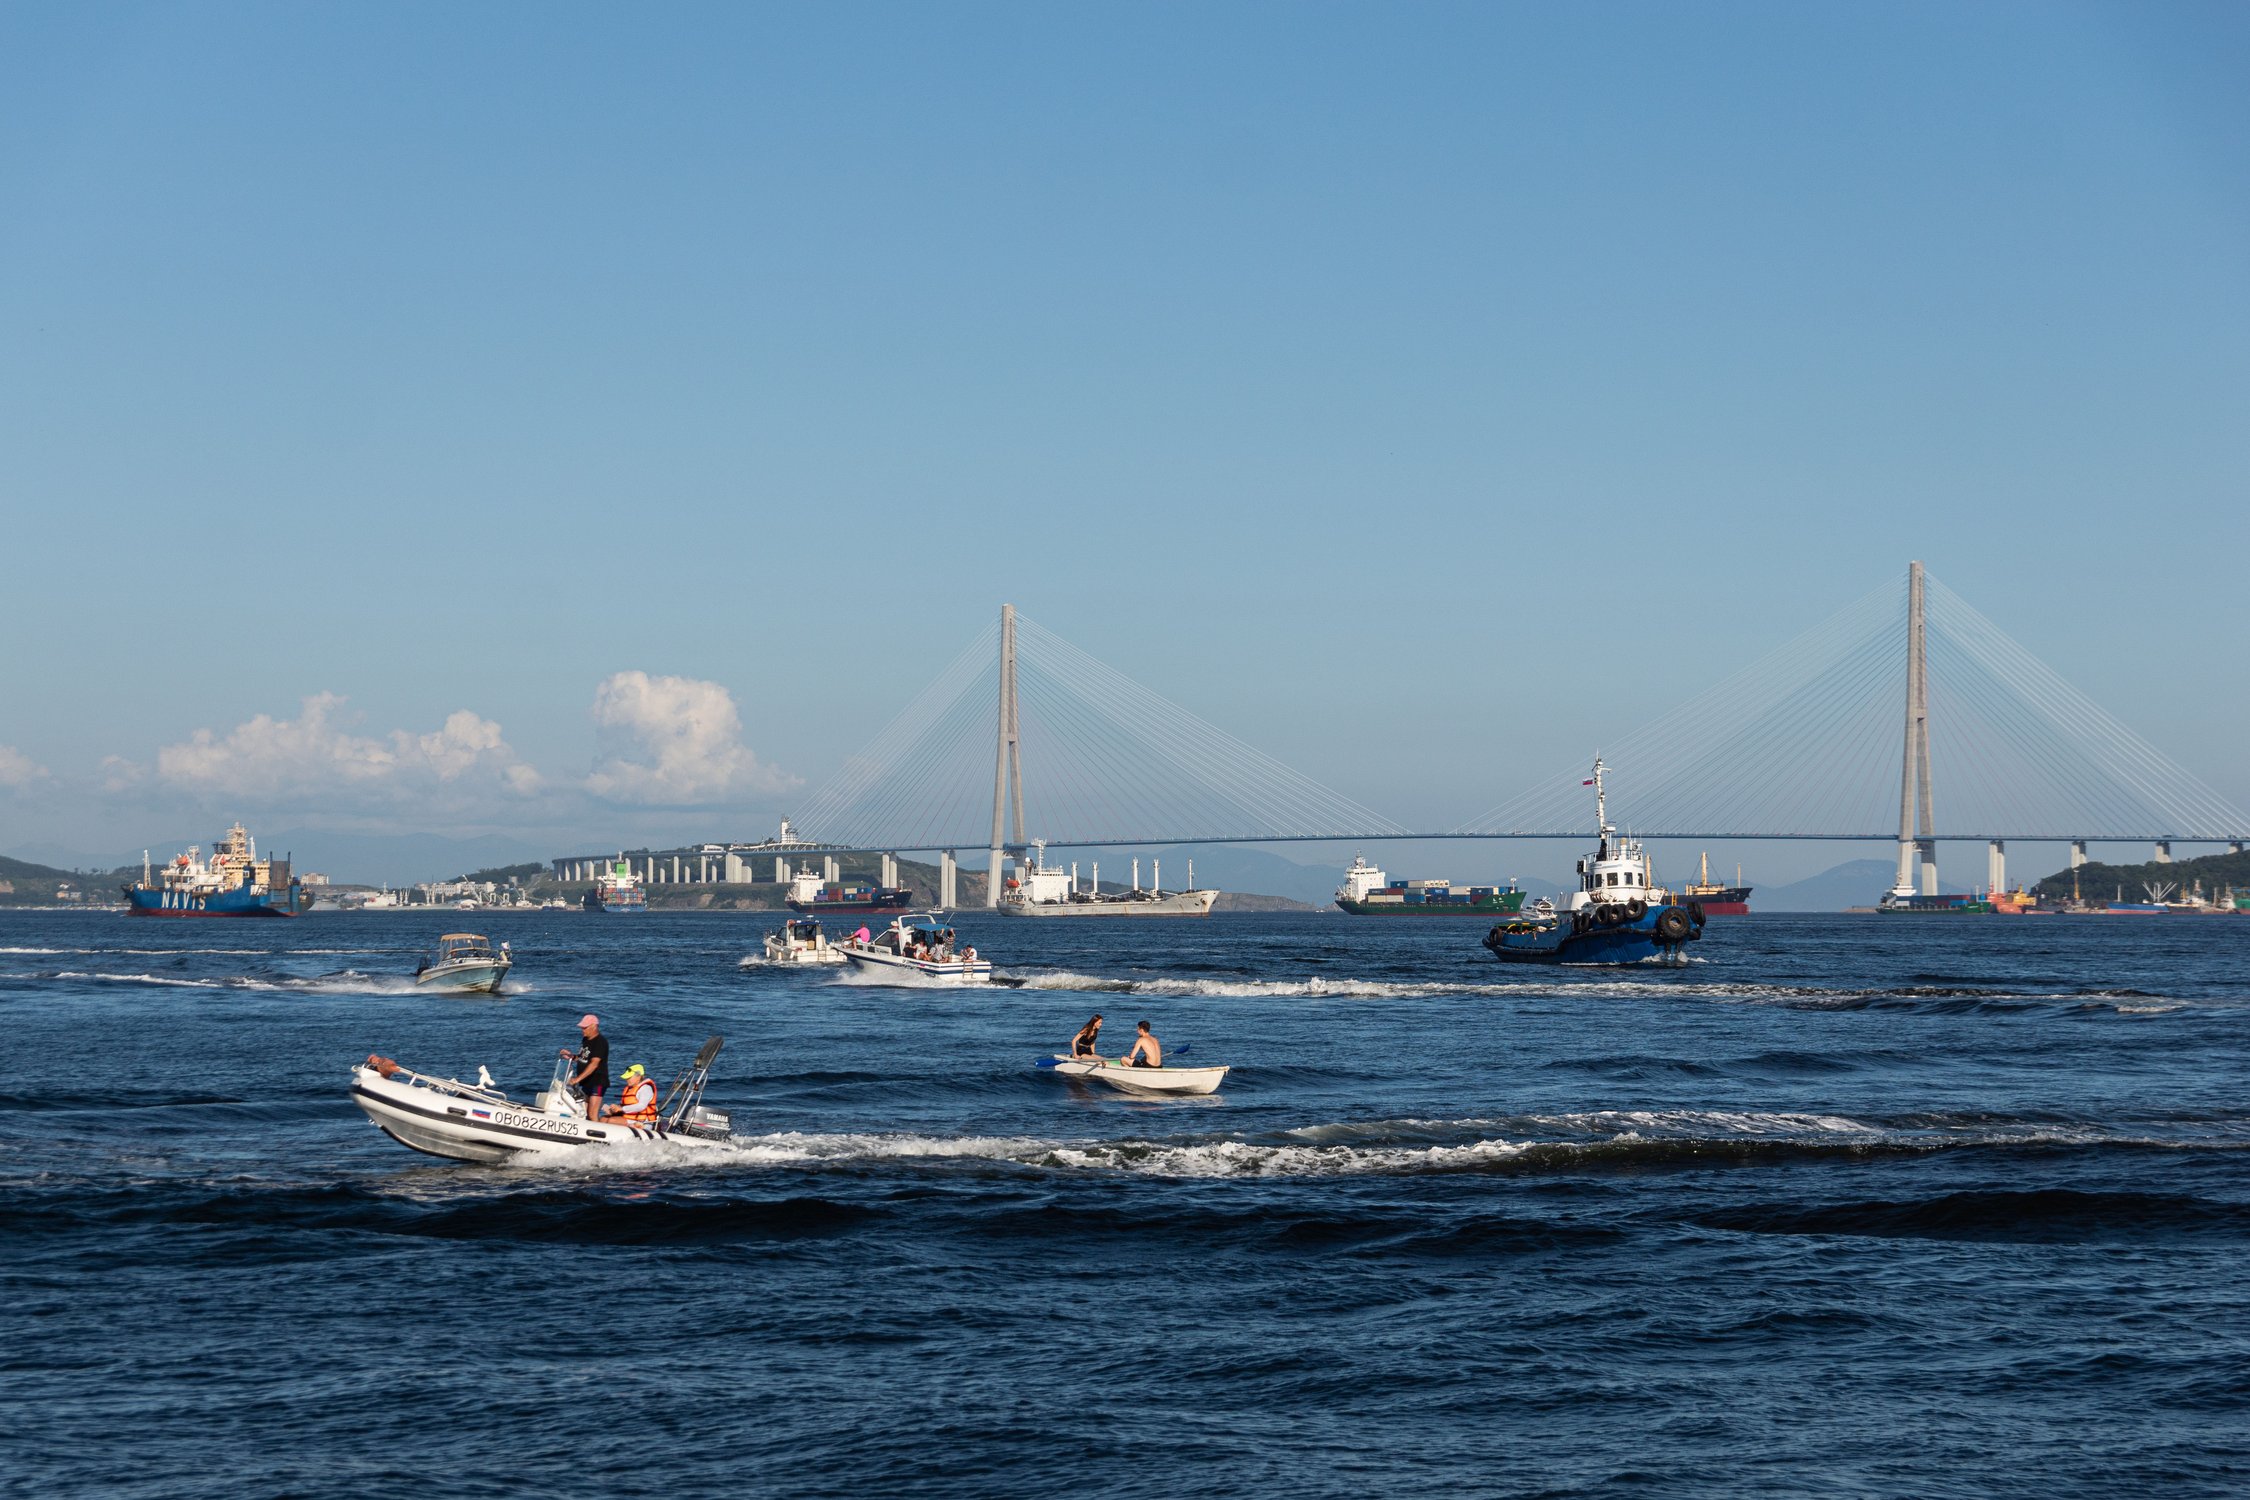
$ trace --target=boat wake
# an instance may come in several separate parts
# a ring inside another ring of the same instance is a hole
[[[1284,998],[1391,1000],[1487,997],[1687,999],[1820,1010],[1905,1009],[1941,1012],[2059,1006],[2075,1009],[2104,1009],[2127,1015],[2157,1015],[2213,1002],[2154,994],[2136,989],[2061,987],[2046,990],[1966,984],[1914,985],[1869,989],[1726,982],[1706,979],[1613,977],[1574,979],[1551,969],[1517,980],[1395,981],[1317,976],[1277,980],[1103,976],[1071,971],[1039,971],[1004,980],[1014,989],[1177,998],[1248,999]]]
[[[718,1149],[649,1143],[619,1148],[596,1159],[530,1160],[501,1170],[593,1174],[658,1167],[841,1169],[895,1165],[984,1166],[1038,1173],[1109,1173],[1185,1179],[1360,1177],[1498,1173],[1534,1176],[1668,1167],[1693,1171],[1719,1167],[1837,1163],[1971,1151],[2250,1151],[2250,1112],[2180,1116],[2122,1123],[1934,1114],[1875,1120],[1788,1111],[1606,1110],[1451,1120],[1419,1119],[1331,1123],[1257,1134],[1205,1133],[1171,1136],[1055,1139],[1019,1135],[787,1132],[738,1136]]]

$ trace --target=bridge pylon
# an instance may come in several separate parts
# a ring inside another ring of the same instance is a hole
[[[1016,614],[1013,604],[1002,604],[999,648],[998,719],[993,806],[986,899],[987,908],[998,908],[1001,888],[1003,853],[1003,812],[1012,812],[1012,843],[1020,848],[1024,841],[1023,791],[1021,781],[1020,739],[1021,729],[1017,689]]]
[[[1919,862],[1919,892],[1925,895],[1938,895],[1938,883],[1929,744],[1927,657],[1925,625],[1925,582],[1922,562],[1910,562],[1908,596],[1908,667],[1900,802],[1898,871],[1893,893],[1903,899],[1917,893],[1916,866]]]

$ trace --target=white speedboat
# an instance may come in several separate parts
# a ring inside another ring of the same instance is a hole
[[[883,933],[873,935],[864,926],[837,946],[859,975],[947,985],[978,985],[992,981],[992,963],[979,957],[974,947],[959,946],[954,929],[934,915],[895,919]]]
[[[1172,1065],[1153,1067],[1129,1065],[1120,1060],[1060,1055],[1054,1057],[1053,1071],[1065,1077],[1090,1078],[1127,1093],[1152,1096],[1207,1095],[1215,1092],[1230,1069],[1225,1065],[1186,1067]]]
[[[376,1126],[410,1149],[455,1160],[489,1164],[525,1159],[581,1159],[606,1147],[653,1141],[690,1147],[720,1146],[731,1138],[728,1115],[700,1104],[710,1067],[723,1044],[722,1038],[711,1037],[662,1099],[656,1121],[640,1124],[589,1121],[580,1098],[567,1082],[571,1061],[559,1058],[551,1084],[529,1103],[514,1102],[493,1084],[488,1071],[480,1066],[477,1084],[416,1074],[386,1059],[373,1058],[352,1070],[352,1098]]]
[[[418,988],[459,993],[497,993],[513,962],[506,943],[496,951],[484,935],[453,933],[441,936],[435,956],[419,965],[414,979]]]
[[[764,954],[767,962],[779,965],[828,965],[846,963],[845,954],[838,946],[829,942],[817,918],[797,917],[786,921],[781,928],[767,934],[764,939]]]

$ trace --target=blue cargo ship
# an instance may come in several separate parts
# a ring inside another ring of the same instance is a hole
[[[292,872],[289,858],[260,859],[244,826],[233,824],[205,862],[195,845],[155,871],[145,857],[141,882],[123,887],[130,915],[177,917],[287,917],[302,914],[312,901]]]
[[[1638,841],[1618,838],[1606,819],[1605,766],[1598,757],[1588,784],[1596,789],[1598,846],[1592,857],[1578,861],[1579,886],[1562,909],[1544,897],[1490,930],[1482,945],[1503,961],[1613,965],[1655,960],[1667,963],[1685,963],[1684,945],[1701,938],[1705,915],[1695,902],[1681,903],[1651,881],[1648,858]]]

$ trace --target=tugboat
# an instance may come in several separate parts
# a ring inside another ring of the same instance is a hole
[[[289,917],[311,909],[312,899],[292,873],[289,859],[260,859],[242,823],[229,829],[206,863],[193,845],[156,872],[145,856],[140,882],[122,887],[132,915],[175,917]]]
[[[1513,919],[1493,926],[1482,944],[1499,959],[1515,962],[1625,964],[1653,959],[1666,964],[1685,963],[1684,945],[1701,937],[1705,918],[1697,902],[1675,903],[1667,891],[1651,883],[1648,860],[1639,841],[1619,839],[1606,817],[1605,764],[1597,757],[1588,784],[1596,788],[1598,846],[1592,857],[1577,862],[1581,884],[1562,909],[1543,897]]]

